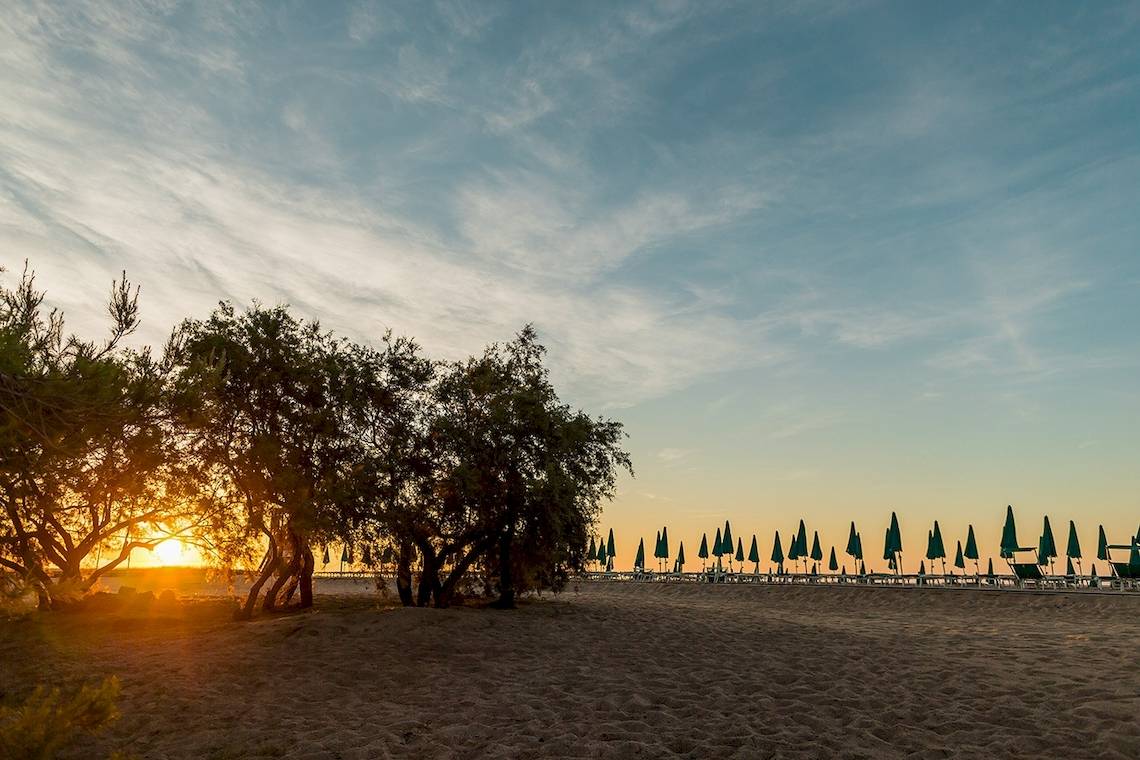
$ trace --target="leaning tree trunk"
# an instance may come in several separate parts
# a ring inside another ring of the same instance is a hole
[[[259,576],[249,590],[245,603],[235,616],[243,621],[252,618],[253,609],[260,594],[261,589],[273,573],[278,563],[278,553],[275,540],[270,536],[269,546],[266,553]]]
[[[457,562],[437,590],[435,597],[435,607],[444,609],[450,605],[456,586],[475,562],[487,551],[493,548],[494,544],[493,536],[490,541],[483,541],[477,544],[461,559]]]
[[[277,577],[266,593],[262,605],[263,612],[272,612],[278,609],[278,596],[284,587],[296,578],[300,571],[301,558],[298,549],[298,536],[288,527],[286,535],[288,550],[281,552],[277,560],[275,570]]]

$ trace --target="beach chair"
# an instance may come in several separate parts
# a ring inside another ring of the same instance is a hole
[[[1114,578],[1124,586],[1136,586],[1140,580],[1140,536],[1130,544],[1106,546],[1106,558],[1110,565]],[[1112,550],[1123,551],[1128,551],[1128,559],[1124,561],[1112,558]]]
[[[1040,565],[1036,547],[1018,547],[1011,556],[1006,558],[1018,586],[1024,587],[1031,585],[1039,588],[1045,579]],[[1018,559],[1018,555],[1023,555],[1032,552],[1033,561],[1022,561]]]

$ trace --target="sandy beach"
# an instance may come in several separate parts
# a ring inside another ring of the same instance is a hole
[[[899,589],[811,588],[585,583],[561,596],[529,601],[513,613],[467,607],[445,610],[396,608],[363,591],[320,596],[316,612],[233,623],[226,601],[201,598],[141,614],[52,614],[0,623],[0,683],[72,684],[111,674],[122,679],[121,721],[74,758],[121,747],[141,757],[204,758],[271,757],[309,758],[726,757],[1062,757],[1135,758],[1140,752],[1139,597]]]

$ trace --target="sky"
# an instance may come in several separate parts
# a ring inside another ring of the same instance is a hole
[[[205,315],[217,301],[282,303],[358,340],[374,340],[387,329],[417,338],[431,356],[458,359],[533,322],[548,347],[553,378],[567,402],[624,422],[637,477],[624,478],[599,527],[616,530],[619,568],[664,524],[693,561],[700,536],[729,520],[746,545],[758,533],[762,556],[801,519],[842,552],[851,519],[876,558],[892,509],[900,514],[906,567],[919,559],[931,521],[939,519],[950,549],[973,523],[984,555],[995,554],[1006,504],[1013,504],[1027,544],[1049,514],[1060,543],[1072,518],[1090,555],[1102,522],[1113,542],[1126,542],[1140,522],[1140,298],[1140,6],[1130,3],[683,2],[619,3],[366,3],[8,2],[0,16],[0,264],[18,271],[26,258],[73,330],[94,337],[105,327],[105,295],[121,270],[142,287],[139,341],[159,344],[180,318]]]

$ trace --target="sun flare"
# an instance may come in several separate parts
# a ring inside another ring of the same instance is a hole
[[[155,554],[160,563],[165,566],[170,566],[179,564],[182,560],[183,556],[183,546],[181,541],[176,539],[168,539],[157,545],[155,549]]]

